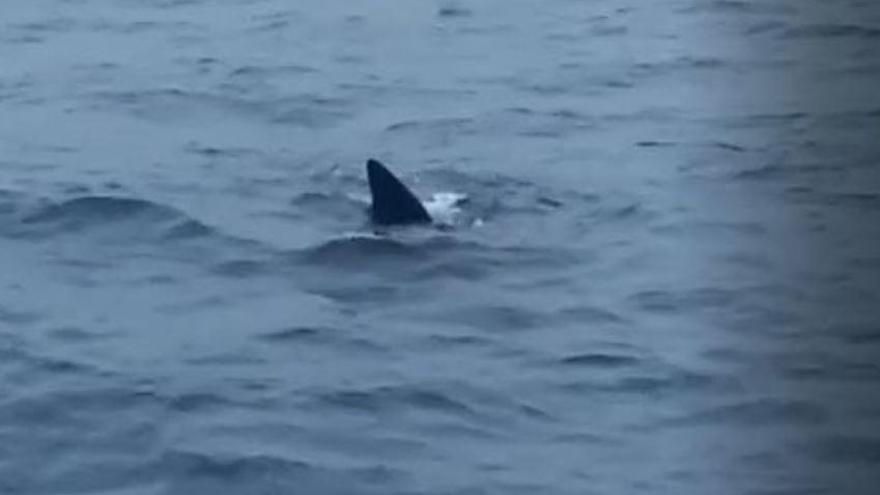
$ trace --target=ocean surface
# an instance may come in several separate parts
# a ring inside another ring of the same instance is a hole
[[[549,0],[399,1],[237,0],[4,0],[0,6],[0,494],[11,494],[414,494],[877,494],[880,488],[880,6],[874,0]],[[364,163],[379,158],[441,213],[443,226],[375,230],[364,214],[369,202]]]

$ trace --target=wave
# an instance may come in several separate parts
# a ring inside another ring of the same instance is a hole
[[[322,128],[329,127],[350,117],[353,103],[345,99],[312,94],[279,97],[269,100],[251,96],[254,86],[252,82],[238,81],[231,75],[229,83],[223,91],[196,91],[177,88],[137,89],[122,91],[102,91],[89,95],[90,103],[97,108],[112,111],[126,111],[142,119],[156,121],[184,121],[201,116],[208,119],[210,115],[233,115],[237,118],[247,118],[275,125],[286,125],[310,128]]]
[[[373,264],[385,259],[396,261],[419,260],[425,258],[425,252],[417,245],[413,245],[388,237],[365,235],[357,235],[338,239],[333,239],[317,246],[306,249],[300,252],[303,259],[308,263],[331,266],[342,268],[355,268],[363,266],[368,263]]]
[[[434,280],[448,277],[473,280],[484,278],[495,270],[516,269],[526,270],[537,267],[563,267],[578,261],[572,254],[557,248],[519,246],[493,245],[440,231],[424,230],[414,230],[397,235],[359,234],[331,240],[310,248],[295,252],[297,261],[306,265],[313,265],[345,271],[367,271],[384,274],[403,275],[412,280]]]
[[[49,237],[65,234],[101,231],[113,233],[114,229],[122,238],[135,234],[139,238],[150,236],[160,240],[180,240],[204,237],[215,233],[212,228],[188,216],[175,208],[143,199],[112,196],[90,196],[79,197],[45,205],[23,215],[18,223],[17,237]]]
[[[784,38],[798,39],[805,38],[817,38],[822,39],[846,37],[850,37],[864,39],[872,39],[880,37],[880,29],[873,27],[863,26],[852,24],[815,24],[791,28],[783,34]]]

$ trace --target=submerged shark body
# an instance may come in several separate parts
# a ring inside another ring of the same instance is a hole
[[[433,221],[425,207],[413,193],[379,161],[372,159],[368,159],[366,167],[372,201],[370,209],[371,220],[376,224],[389,226],[394,225],[429,224]]]

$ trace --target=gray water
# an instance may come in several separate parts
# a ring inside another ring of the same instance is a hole
[[[0,12],[0,494],[874,494],[880,487],[880,336],[877,282],[880,278],[880,85],[880,16],[874,1],[719,0],[329,2],[314,0],[5,0]],[[375,234],[364,213],[369,200],[363,165],[368,156],[382,159],[420,194],[454,193],[467,196],[452,227],[400,229]]]

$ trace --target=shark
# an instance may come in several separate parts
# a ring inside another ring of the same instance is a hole
[[[372,158],[367,160],[366,168],[371,196],[371,202],[369,213],[373,223],[384,226],[430,224],[434,221],[425,206],[410,189],[383,164],[377,160]]]

